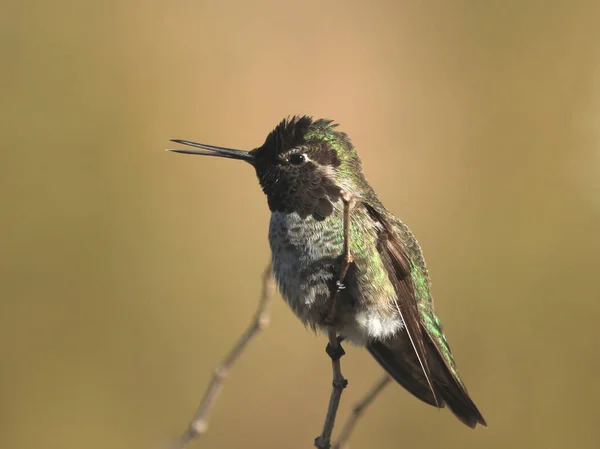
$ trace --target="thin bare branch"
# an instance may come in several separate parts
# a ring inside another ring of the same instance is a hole
[[[340,343],[342,339],[337,336],[336,329],[334,325],[336,317],[338,297],[344,287],[344,283],[349,266],[353,260],[349,245],[350,210],[352,205],[352,198],[346,192],[342,192],[342,197],[344,204],[343,227],[344,225],[344,241],[343,258],[336,290],[332,298],[332,305],[329,313],[326,319],[329,324],[328,333],[329,342],[327,346],[326,351],[331,358],[333,375],[332,390],[323,429],[321,435],[315,439],[314,445],[319,449],[328,449],[331,447],[330,443],[334,425],[342,393],[348,382],[342,375],[341,368],[340,359],[345,353]]]
[[[341,370],[340,359],[345,353],[337,336],[334,328],[330,328],[328,332],[329,340],[327,347],[327,352],[331,358],[333,374],[332,390],[325,420],[322,432],[320,436],[316,438],[314,444],[317,449],[328,449],[331,447],[330,443],[334,425],[342,393],[348,384],[347,380],[343,377]]]
[[[273,278],[271,265],[269,264],[263,275],[262,294],[252,322],[217,368],[197,410],[187,427],[178,440],[172,444],[171,449],[183,449],[193,440],[207,431],[208,423],[208,415],[215,403],[223,387],[224,380],[233,365],[256,334],[267,326],[269,321],[269,306],[272,298],[275,292],[275,286]]]
[[[387,373],[381,377],[360,401],[355,404],[350,416],[344,425],[337,442],[333,445],[333,449],[343,449],[346,445],[359,419],[367,408],[368,408],[384,388],[391,380],[391,379]]]

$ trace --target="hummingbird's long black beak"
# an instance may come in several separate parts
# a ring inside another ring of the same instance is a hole
[[[231,149],[198,143],[190,141],[177,139],[170,139],[173,142],[198,148],[209,151],[181,149],[168,149],[167,151],[185,154],[198,155],[202,155],[219,157],[243,160],[251,164],[254,162],[255,158],[253,154],[247,151]]]

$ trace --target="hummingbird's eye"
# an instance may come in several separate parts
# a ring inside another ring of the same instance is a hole
[[[295,154],[290,155],[288,160],[290,164],[295,165],[299,165],[306,161],[306,156],[303,154],[299,153],[295,153]]]

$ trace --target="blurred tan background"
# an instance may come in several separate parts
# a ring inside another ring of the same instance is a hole
[[[411,226],[424,248],[433,278],[436,306],[470,391],[490,426],[470,432],[449,413],[423,405],[394,384],[364,417],[352,440],[352,448],[596,448],[600,437],[600,358],[598,351],[600,236],[600,3],[559,1],[421,2],[138,1],[79,2],[59,0],[5,3],[0,21],[0,190],[2,209],[0,225],[0,447],[5,449],[64,448],[156,449],[180,432],[192,414],[217,362],[249,322],[260,290],[260,274],[269,257],[267,238],[269,212],[252,169],[241,163],[168,154],[169,137],[248,149],[255,148],[285,115],[299,113],[336,119],[360,149],[367,176],[387,206]],[[309,448],[320,430],[330,389],[330,364],[323,350],[325,340],[306,331],[277,297],[271,327],[251,347],[234,370],[211,417],[209,433],[193,448]],[[350,384],[342,400],[339,423],[381,371],[364,351],[350,348],[342,366]]]

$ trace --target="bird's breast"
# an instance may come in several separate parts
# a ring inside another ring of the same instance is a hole
[[[303,219],[296,213],[284,213],[274,212],[271,217],[269,232],[269,240],[272,252],[273,274],[283,297],[300,319],[307,324],[317,326],[330,301],[331,287],[335,282],[334,278],[339,269],[339,262],[343,249],[343,224],[340,218],[333,215],[322,221],[318,221],[311,217]]]
[[[287,214],[275,212],[271,216],[269,239],[272,252],[273,273],[282,296],[294,312],[304,323],[320,329],[331,308],[332,294],[338,280],[344,244],[343,220],[341,215],[333,215],[320,222],[311,217],[303,219],[296,213]],[[379,271],[384,269],[375,245],[374,232],[362,221],[356,221],[361,224],[360,231],[356,227],[352,228],[355,237],[349,244],[354,250],[354,261],[345,281],[346,286],[339,298],[337,322],[339,332],[353,342],[361,345],[371,338],[382,339],[390,337],[402,328],[403,322],[392,305],[396,299],[392,285],[387,280],[387,274]]]

